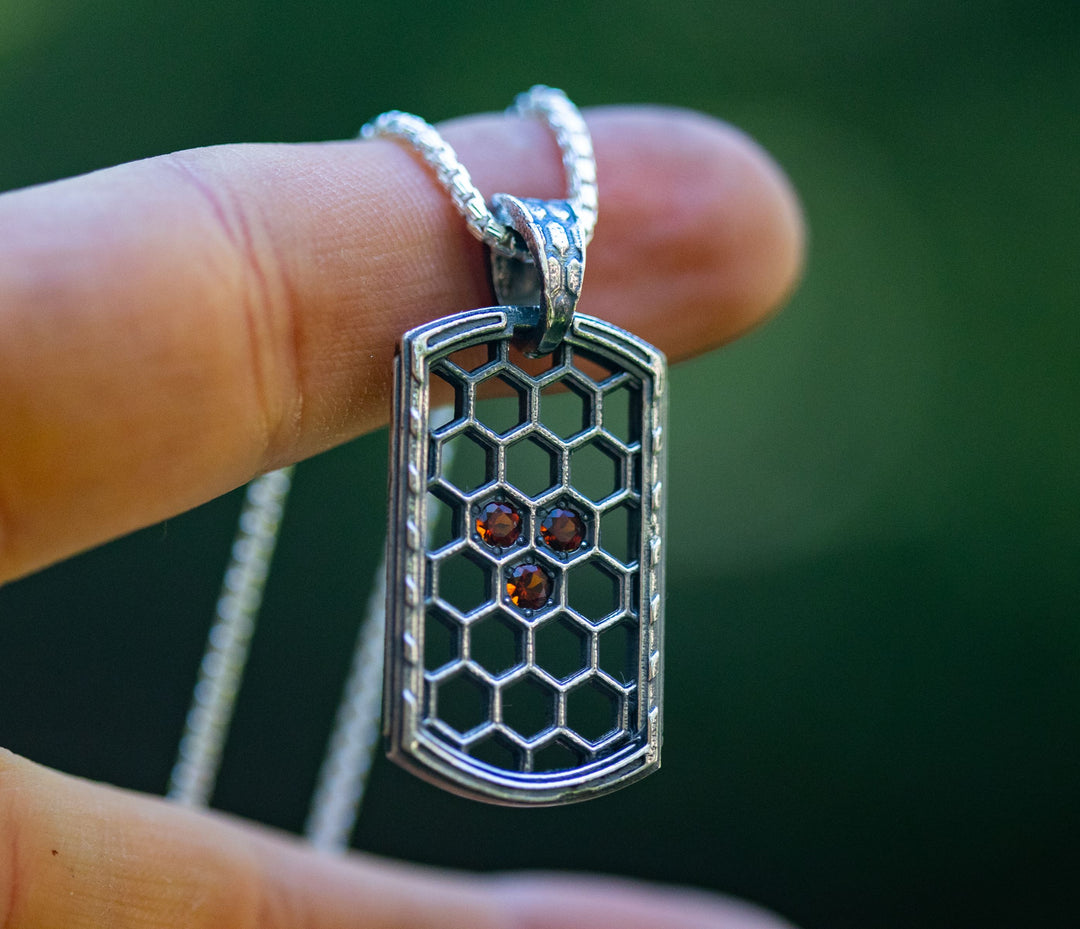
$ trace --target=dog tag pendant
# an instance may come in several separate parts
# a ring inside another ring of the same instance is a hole
[[[395,364],[395,401],[392,428],[384,726],[390,757],[421,777],[458,794],[494,803],[536,807],[595,797],[649,774],[660,765],[663,669],[663,556],[667,377],[662,353],[612,323],[573,313],[585,257],[567,204],[502,198],[502,214],[527,244],[535,267],[518,270],[540,284],[534,305],[507,305],[465,312],[416,327],[403,336]],[[530,297],[510,267],[495,262],[496,293],[505,301]],[[452,397],[452,413],[441,416],[432,404]]]

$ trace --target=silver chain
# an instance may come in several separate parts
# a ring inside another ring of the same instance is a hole
[[[400,111],[390,111],[380,115],[362,128],[361,136],[366,139],[381,137],[397,138],[407,142],[433,170],[474,236],[502,255],[527,262],[532,261],[528,250],[518,243],[513,230],[495,217],[452,148],[434,127],[418,116]],[[562,158],[567,184],[567,198],[579,221],[585,246],[591,239],[596,225],[598,198],[595,161],[590,134],[580,111],[561,90],[538,85],[518,96],[508,112],[518,115],[540,117],[554,133]]]
[[[261,476],[248,485],[234,540],[193,695],[166,797],[186,807],[205,807],[210,801],[242,678],[294,469],[290,466]]]
[[[305,835],[315,848],[323,852],[340,853],[348,848],[378,744],[383,672],[383,650],[385,633],[386,561],[384,553],[377,571],[354,649],[351,665],[324,758],[319,771],[304,830]]]

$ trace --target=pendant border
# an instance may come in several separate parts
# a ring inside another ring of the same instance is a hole
[[[640,779],[659,768],[662,737],[664,567],[666,440],[668,394],[666,360],[660,351],[616,325],[577,313],[565,338],[569,344],[605,354],[639,378],[642,384],[640,589],[639,594],[638,727],[628,746],[612,755],[572,769],[541,774],[510,772],[476,761],[425,731],[421,723],[424,682],[423,640],[424,634],[427,516],[425,503],[430,435],[430,369],[433,362],[460,349],[508,337],[535,327],[540,308],[503,306],[469,311],[428,322],[404,333],[395,358],[389,497],[391,530],[387,542],[387,592],[383,706],[383,730],[390,759],[431,783],[464,797],[510,806],[542,806],[574,802],[598,796]]]

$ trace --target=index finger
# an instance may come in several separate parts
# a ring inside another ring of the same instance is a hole
[[[445,193],[411,153],[390,141],[366,143],[225,146],[164,156],[0,197],[0,582],[76,551],[192,507],[268,470],[322,450],[386,422],[393,347],[402,331],[426,319],[492,303],[482,246],[470,237]],[[750,140],[718,122],[687,112],[625,108],[587,113],[597,155],[601,218],[589,257],[581,309],[629,328],[678,358],[730,339],[774,308],[791,287],[801,260],[801,225],[795,201],[781,174]],[[456,121],[445,132],[483,191],[558,197],[563,185],[558,151],[542,125],[513,118],[485,116]]]

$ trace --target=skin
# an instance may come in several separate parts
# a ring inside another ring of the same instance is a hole
[[[467,232],[443,192],[415,156],[395,142],[225,146],[178,153],[0,196],[0,582],[21,576],[101,542],[184,511],[273,468],[302,459],[386,423],[391,355],[400,332],[427,319],[492,303],[483,248]],[[337,860],[318,856],[289,836],[60,774],[0,751],[0,928],[211,927],[215,929],[357,927],[508,929],[636,927],[779,927],[783,923],[751,907],[701,893],[598,878],[536,875],[472,876],[384,862],[360,854]],[[644,108],[612,108],[587,112],[597,156],[601,211],[579,310],[612,320],[658,345],[675,361],[729,341],[759,322],[786,299],[802,266],[803,232],[798,206],[785,178],[761,150],[737,131],[695,113]],[[541,125],[502,116],[478,116],[441,127],[482,191],[544,197],[561,196],[563,183],[557,149]]]

